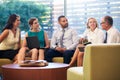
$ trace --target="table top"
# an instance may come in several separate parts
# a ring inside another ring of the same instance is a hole
[[[60,63],[48,63],[48,66],[42,67],[20,67],[19,64],[7,64],[2,66],[2,68],[6,68],[9,69],[7,68],[12,69],[50,69],[54,68],[52,69],[59,68],[65,68],[70,66],[68,64]]]

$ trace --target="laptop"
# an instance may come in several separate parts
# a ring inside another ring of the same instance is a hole
[[[34,36],[30,37],[26,37],[27,45],[29,49],[37,48],[38,49],[44,49],[44,47],[41,48],[40,45],[40,43],[37,36]]]

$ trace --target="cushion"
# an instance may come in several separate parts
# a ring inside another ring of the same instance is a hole
[[[83,67],[72,67],[68,69],[67,72],[67,80],[83,80]]]

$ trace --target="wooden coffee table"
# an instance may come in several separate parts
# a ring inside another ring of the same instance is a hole
[[[11,64],[3,65],[2,68],[3,76],[3,80],[67,80],[67,70],[69,66],[68,64],[58,63],[49,63],[48,66],[42,67],[21,67],[17,64]]]

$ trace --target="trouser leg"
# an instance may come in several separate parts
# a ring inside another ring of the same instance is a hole
[[[65,63],[69,64],[74,53],[74,50],[67,50],[63,53],[64,63]]]
[[[49,49],[45,54],[45,60],[49,61],[47,62],[52,62],[53,57],[59,57],[63,55],[63,54],[53,49]]]

